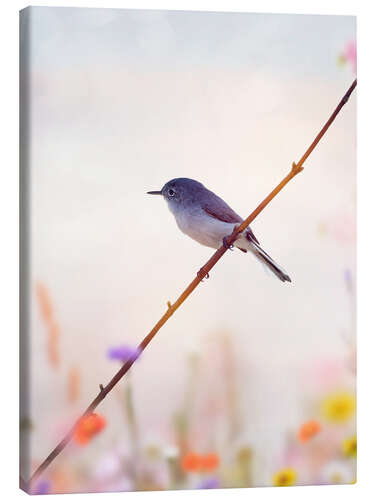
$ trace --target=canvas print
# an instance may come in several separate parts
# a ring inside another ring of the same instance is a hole
[[[20,487],[31,494],[294,486],[356,483],[356,429],[356,18],[335,16],[108,9],[30,7],[20,12],[20,176],[21,182]]]

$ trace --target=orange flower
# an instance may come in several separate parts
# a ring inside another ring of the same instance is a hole
[[[219,463],[219,457],[214,453],[210,453],[200,457],[200,466],[202,470],[206,472],[210,472],[214,470],[218,467]]]
[[[105,418],[97,414],[93,413],[81,419],[76,428],[74,434],[74,439],[78,444],[83,445],[87,444],[93,437],[97,434],[106,426],[106,422]]]
[[[321,425],[318,421],[312,420],[301,425],[298,435],[300,442],[304,443],[308,441],[318,434],[321,430]]]
[[[181,464],[183,469],[188,472],[195,472],[199,470],[201,465],[201,460],[200,455],[192,452],[188,452],[183,458]]]
[[[219,460],[218,456],[214,453],[209,453],[205,455],[201,455],[193,452],[189,452],[183,457],[182,462],[182,467],[185,471],[190,472],[198,472],[196,471],[210,472],[216,469],[219,464]]]

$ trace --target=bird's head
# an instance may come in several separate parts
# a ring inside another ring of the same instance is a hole
[[[160,191],[150,191],[146,194],[159,195],[164,197],[172,211],[181,205],[185,206],[192,203],[197,199],[197,195],[204,187],[200,182],[187,178],[176,178],[167,182]]]

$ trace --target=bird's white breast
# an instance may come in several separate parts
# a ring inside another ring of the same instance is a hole
[[[202,210],[191,212],[184,210],[182,211],[174,212],[177,224],[181,231],[196,241],[203,245],[213,248],[219,248],[222,244],[222,239],[233,231],[234,225],[235,224],[223,222],[212,217],[207,214]]]

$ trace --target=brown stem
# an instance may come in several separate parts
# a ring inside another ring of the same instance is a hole
[[[303,164],[319,142],[342,108],[347,101],[358,83],[356,79],[352,84],[314,140],[297,164],[293,162],[291,170],[287,175],[278,185],[239,226],[236,226],[231,235],[227,237],[227,243],[230,245],[236,240],[238,236],[258,215],[269,203],[284,187],[290,180],[303,170]],[[71,429],[47,457],[39,466],[29,480],[28,487],[43,473],[50,464],[63,450],[72,438],[77,427],[82,419],[86,416],[92,413],[99,404],[128,371],[135,361],[127,361],[119,370],[109,382],[106,386],[100,388],[100,392],[91,403],[86,410],[78,419]],[[228,249],[222,245],[212,256],[200,270],[198,274],[173,304],[168,303],[168,309],[140,344],[139,348],[142,352],[151,341],[156,334],[201,282],[202,277],[206,276]]]

